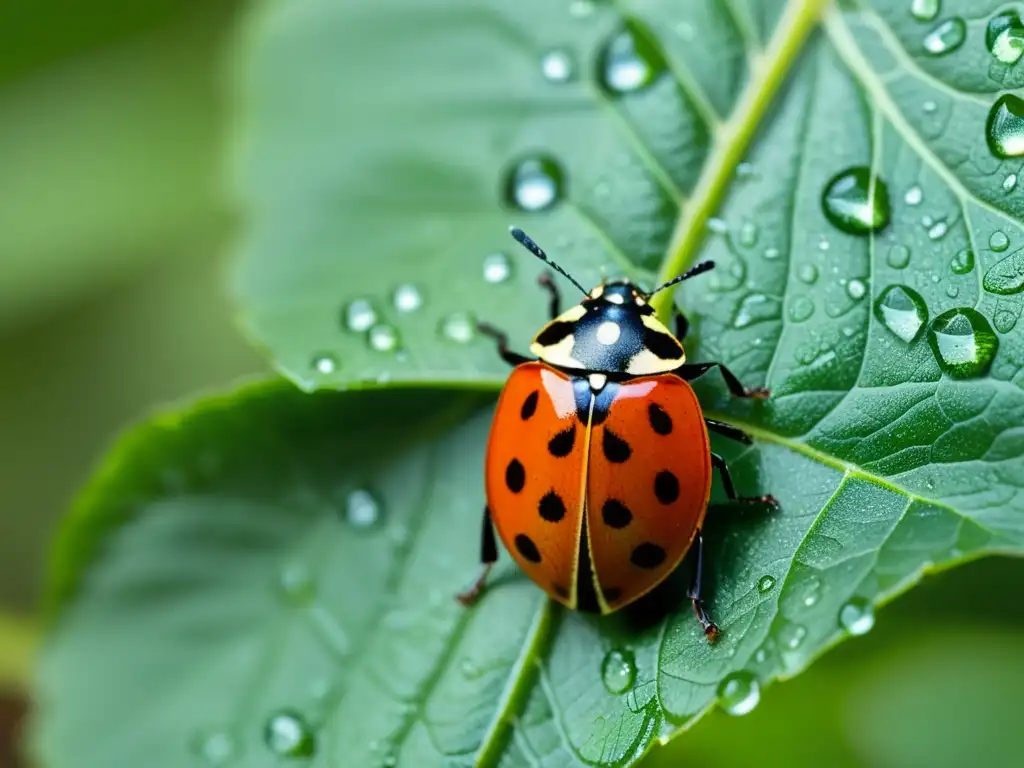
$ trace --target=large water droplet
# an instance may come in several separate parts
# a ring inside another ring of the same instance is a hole
[[[199,735],[194,742],[194,749],[198,756],[213,768],[218,768],[227,764],[237,755],[238,747],[233,736],[224,730],[214,730]]]
[[[863,166],[849,168],[839,173],[830,180],[824,189],[821,200],[824,213],[831,223],[844,232],[855,234],[865,234],[882,228],[888,223],[890,214],[888,191],[884,182],[876,176],[872,178],[870,169]]]
[[[919,205],[923,199],[923,192],[921,187],[917,185],[913,185],[907,189],[904,195],[904,201],[907,205],[914,206]]]
[[[370,330],[368,336],[368,342],[370,347],[374,350],[382,352],[391,351],[395,350],[398,346],[399,342],[399,337],[396,329],[390,325],[384,324],[376,324]]]
[[[1018,62],[1024,53],[1024,24],[1017,13],[1012,11],[1008,11],[996,15],[989,20],[986,30],[986,45],[993,56],[1003,64],[1012,65]]]
[[[364,332],[370,329],[377,320],[377,313],[369,299],[357,299],[348,303],[344,311],[344,326],[349,330],[355,332]]]
[[[494,252],[484,257],[483,264],[483,276],[486,282],[493,284],[498,284],[506,281],[510,278],[512,270],[511,262],[509,258],[505,253],[499,252]]]
[[[650,85],[667,68],[660,53],[652,44],[648,36],[639,32],[635,27],[630,26],[621,30],[606,43],[599,60],[599,78],[602,85],[613,94],[623,94],[638,91]]]
[[[995,102],[990,110],[986,124],[986,139],[991,153],[1000,158],[1020,157],[1024,154],[1024,100],[1012,94],[1004,94]]]
[[[912,0],[911,5],[911,13],[918,21],[928,21],[932,20],[938,15],[940,8],[940,0]]]
[[[869,602],[861,598],[854,598],[841,607],[839,614],[839,623],[841,627],[851,634],[857,636],[865,634],[873,628],[875,621],[873,608]]]
[[[797,650],[803,642],[807,635],[807,628],[797,623],[786,622],[778,629],[778,639],[783,648],[790,650]]]
[[[399,285],[395,290],[393,296],[393,302],[396,309],[402,313],[410,313],[420,308],[423,304],[423,295],[417,286],[408,283]]]
[[[345,518],[348,523],[359,529],[365,529],[375,525],[381,520],[381,505],[374,495],[367,489],[356,489],[348,494],[345,504]]]
[[[287,757],[310,757],[316,754],[316,736],[312,729],[299,713],[289,710],[280,710],[269,717],[264,725],[264,741],[269,749],[276,755]]]
[[[797,323],[806,321],[814,314],[815,306],[812,300],[805,296],[798,296],[790,303],[789,312],[789,316],[790,320]]]
[[[758,581],[757,586],[759,593],[765,594],[771,591],[776,586],[776,578],[770,575],[763,575]]]
[[[911,254],[909,248],[901,244],[897,244],[890,247],[887,254],[887,262],[889,266],[895,269],[904,269],[909,263]]]
[[[440,334],[444,339],[458,343],[467,343],[476,337],[477,324],[473,316],[465,312],[455,312],[442,319],[439,330]]]
[[[314,356],[311,362],[311,366],[318,374],[327,375],[334,373],[338,367],[338,361],[336,357],[329,353],[321,353]]]
[[[575,63],[570,53],[564,49],[553,49],[543,55],[541,61],[541,70],[544,77],[550,82],[561,83],[569,81],[575,73]]]
[[[304,565],[295,563],[285,566],[280,573],[278,583],[280,591],[285,600],[294,605],[308,605],[316,595],[316,585],[310,572]]]
[[[996,252],[1001,252],[1006,250],[1009,246],[1010,241],[1008,237],[1004,232],[997,230],[989,237],[989,245],[991,249]]]
[[[760,698],[759,683],[754,675],[745,671],[740,671],[726,676],[721,682],[718,688],[718,696],[721,706],[728,714],[737,716],[744,715],[752,711],[758,705]]]
[[[953,258],[951,262],[951,270],[956,274],[967,274],[973,270],[975,263],[975,257],[973,251],[968,249],[961,249]]]
[[[934,318],[928,330],[928,339],[940,367],[949,376],[959,379],[975,377],[984,374],[990,366],[998,349],[998,339],[987,319],[973,308],[964,307],[949,310]]]
[[[532,212],[545,210],[553,206],[562,196],[564,182],[563,173],[558,163],[552,158],[545,156],[539,156],[522,159],[508,171],[505,184],[505,197],[510,204],[523,211]]]
[[[966,35],[966,25],[963,19],[959,17],[952,17],[942,21],[926,34],[923,40],[923,47],[927,53],[937,56],[948,54],[958,49],[964,42]]]
[[[613,649],[606,654],[602,662],[601,673],[604,686],[610,693],[618,695],[630,690],[635,682],[636,672],[636,664],[633,652],[625,649]]]
[[[886,328],[903,341],[909,343],[915,341],[919,336],[927,320],[927,307],[922,297],[911,288],[900,285],[891,285],[884,290],[875,301],[874,307],[875,315]]]
[[[983,280],[983,286],[986,291],[999,295],[1012,295],[1024,290],[1024,250],[1018,250],[1003,259],[991,267],[985,274]]]

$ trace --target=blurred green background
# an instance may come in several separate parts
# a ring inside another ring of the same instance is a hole
[[[44,574],[47,542],[66,504],[117,431],[154,407],[268,368],[234,328],[222,276],[237,222],[228,205],[224,182],[231,128],[230,51],[243,5],[237,0],[95,0],[87,5],[64,0],[15,0],[0,5],[0,282],[0,489],[0,766],[14,765],[13,744],[31,690],[31,657],[36,638],[34,615]],[[878,625],[866,638],[843,645],[796,681],[769,688],[755,712],[741,719],[715,712],[649,760],[650,765],[920,765],[1019,764],[1024,738],[1016,723],[1024,698],[1024,612],[1020,608],[1024,569],[1018,560],[989,560],[939,575],[879,614]]]

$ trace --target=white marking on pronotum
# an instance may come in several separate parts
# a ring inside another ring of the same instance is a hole
[[[607,383],[607,375],[602,373],[591,373],[589,376],[589,383],[592,390],[596,393],[601,391]]]
[[[620,305],[624,303],[624,297],[620,294],[609,294],[607,297],[607,301],[616,304]]]
[[[598,326],[596,333],[596,338],[599,343],[606,346],[611,345],[618,341],[621,333],[620,327],[617,323],[610,321],[605,321]]]

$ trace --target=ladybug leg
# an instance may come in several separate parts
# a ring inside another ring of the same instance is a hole
[[[561,314],[560,309],[560,291],[548,272],[540,275],[537,282],[550,294],[550,300],[549,311],[551,319],[555,319]]]
[[[481,553],[481,569],[473,584],[466,590],[456,595],[456,599],[465,606],[469,606],[475,603],[482,591],[489,573],[497,559],[497,546],[489,508],[485,505],[482,520]]]
[[[486,323],[480,322],[477,326],[479,331],[484,335],[496,341],[499,354],[506,362],[513,366],[530,361],[532,359],[511,351],[508,347],[508,338],[505,333]]]
[[[711,455],[712,465],[718,469],[722,482],[723,487],[729,499],[734,501],[738,501],[744,503],[751,503],[766,504],[774,508],[778,508],[778,502],[773,496],[767,495],[751,497],[737,495],[730,471],[724,459],[719,455],[712,452]]]
[[[719,362],[710,362],[695,364],[684,364],[674,371],[687,381],[700,377],[713,367],[718,367],[730,391],[734,396],[746,398],[767,399],[771,392],[766,388],[745,388],[736,376],[725,366]]]
[[[745,432],[734,426],[714,419],[705,418],[705,422],[708,428],[728,438],[747,445],[752,444],[752,438]]]
[[[704,541],[702,533],[699,529],[696,534],[697,560],[691,584],[687,594],[692,603],[694,613],[704,632],[709,642],[713,642],[718,638],[719,628],[711,619],[702,597],[702,582]]]

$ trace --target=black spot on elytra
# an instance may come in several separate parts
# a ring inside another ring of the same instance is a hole
[[[568,589],[564,586],[560,584],[552,584],[552,589],[556,595],[560,598],[564,600],[569,600],[569,593]]]
[[[548,443],[548,450],[551,455],[559,458],[567,456],[572,450],[574,444],[575,432],[575,424],[571,424],[568,428],[557,433]]]
[[[648,414],[650,423],[653,430],[660,435],[667,435],[672,432],[673,424],[671,419],[667,412],[656,403],[650,403],[648,407]]]
[[[513,458],[509,463],[506,469],[505,476],[506,485],[513,493],[518,493],[523,489],[525,482],[525,471],[521,462],[517,459]]]
[[[560,496],[552,490],[545,494],[541,499],[538,506],[538,510],[541,517],[545,520],[551,522],[558,522],[564,518],[566,511],[564,503]]]
[[[628,460],[632,452],[628,443],[610,430],[606,428],[603,435],[603,450],[606,457],[610,462],[617,463],[622,463]]]
[[[661,547],[650,542],[644,542],[636,547],[633,551],[630,558],[632,563],[640,568],[649,569],[655,568],[664,562],[666,555],[665,550]]]
[[[604,523],[610,527],[618,529],[626,527],[631,521],[633,517],[631,511],[621,502],[615,499],[607,499],[602,506],[602,515]]]
[[[525,534],[517,534],[514,541],[516,547],[519,553],[528,561],[534,563],[539,563],[541,560],[541,556],[535,544],[531,538]]]
[[[615,587],[611,587],[609,588],[602,588],[603,595],[607,603],[613,603],[619,600],[622,594],[622,590]]]
[[[682,349],[678,342],[671,336],[667,333],[650,329],[645,326],[644,341],[644,346],[659,358],[667,360],[679,359],[682,355]]]
[[[574,323],[562,321],[554,321],[544,328],[535,338],[535,342],[543,346],[549,346],[557,343],[561,341],[572,333],[575,327]]]
[[[680,489],[678,480],[672,472],[667,470],[663,470],[656,475],[654,483],[654,491],[659,501],[663,504],[670,504],[677,500]]]
[[[527,396],[522,405],[521,410],[521,417],[523,421],[530,419],[534,414],[536,410],[539,396],[539,392],[535,390]]]

